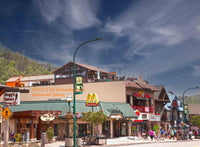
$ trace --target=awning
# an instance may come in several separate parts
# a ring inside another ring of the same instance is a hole
[[[65,118],[65,112],[70,110],[72,111],[73,104],[71,104],[71,108],[70,109],[68,103],[66,100],[51,100],[47,101],[21,101],[19,106],[10,106],[11,111],[15,113],[13,114],[20,114],[24,112],[28,112],[29,114],[33,111],[35,116],[37,112],[42,113],[55,113],[53,112],[62,113],[57,117],[64,118]],[[78,112],[80,113],[80,117],[82,117],[82,112],[88,112],[93,110],[93,112],[96,112],[100,110],[103,110],[104,114],[109,118],[112,115],[120,115],[124,118],[135,118],[137,117],[134,112],[134,111],[129,104],[126,103],[100,102],[98,106],[91,108],[93,107],[89,107],[85,106],[86,101],[81,101],[77,100],[76,103],[76,112]]]

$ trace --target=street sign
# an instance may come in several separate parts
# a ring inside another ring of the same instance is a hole
[[[77,94],[83,94],[83,76],[81,75],[76,75],[76,79],[75,77],[76,81],[76,91],[75,89],[76,93]]]
[[[13,114],[11,110],[7,107],[2,111],[4,112],[1,113],[5,120],[9,119],[12,115]]]

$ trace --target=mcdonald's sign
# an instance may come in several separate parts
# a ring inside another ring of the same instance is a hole
[[[89,93],[87,97],[86,104],[86,106],[98,106],[99,102],[98,97],[96,93]]]

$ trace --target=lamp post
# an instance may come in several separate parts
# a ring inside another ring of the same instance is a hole
[[[97,38],[95,39],[86,41],[82,43],[78,46],[74,52],[73,59],[73,109],[74,119],[73,124],[74,138],[74,142],[73,146],[75,147],[76,145],[76,93],[75,88],[76,90],[75,83],[75,74],[76,76],[75,71],[75,57],[78,50],[81,46],[87,43],[95,41],[99,41],[103,39],[101,38]]]
[[[71,111],[70,102],[71,104],[72,98],[70,94],[69,94],[67,98],[68,106],[69,104],[69,111]]]
[[[191,88],[188,88],[184,90],[182,99],[183,107],[183,121],[185,125],[186,120],[185,109],[184,99],[184,95],[186,92],[187,91],[193,89],[198,89],[200,87],[195,87]],[[186,139],[185,126],[184,124],[184,139]]]

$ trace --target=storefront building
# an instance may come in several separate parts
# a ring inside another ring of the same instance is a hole
[[[110,73],[101,69],[92,66],[81,64],[76,63],[76,74],[83,75],[83,94],[76,95],[76,99],[80,101],[86,101],[88,93],[96,93],[98,96],[101,103],[109,106],[106,111],[104,111],[109,118],[109,120],[102,125],[102,132],[106,132],[109,137],[128,136],[135,134],[135,127],[137,131],[136,135],[144,133],[148,134],[148,129],[149,131],[151,122],[148,117],[151,115],[155,115],[155,105],[154,92],[158,90],[153,86],[149,84],[140,77],[138,80],[134,77],[125,79],[124,77],[117,78],[116,73]],[[26,87],[29,91],[28,93],[21,94],[21,101],[28,102],[36,102],[52,100],[65,100],[69,94],[73,97],[73,88],[72,79],[73,75],[72,66],[72,62],[70,62],[65,65],[61,67],[54,72],[54,78],[50,80],[47,76],[42,78],[47,79],[51,82],[54,81],[54,83],[48,84],[44,84],[49,82],[43,82],[43,84],[40,84],[42,80],[37,78],[38,82],[33,83],[34,79],[32,77],[30,82],[26,80],[21,79],[20,84],[24,86],[30,85]],[[80,129],[77,133],[81,134],[81,133],[85,134],[93,131],[91,126],[79,120],[79,124],[78,125]],[[135,110],[138,110],[142,115],[142,121],[136,118]],[[70,121],[65,121],[63,126],[69,126],[65,128],[70,131],[71,125],[72,125]],[[128,106],[122,108],[120,104],[118,109],[113,103],[120,103]],[[125,117],[128,109],[131,111],[131,117]],[[58,128],[61,126],[54,123],[54,128]],[[70,134],[62,132],[63,136]],[[105,106],[101,108],[99,107],[97,108],[105,110]],[[91,109],[86,109],[83,111],[87,112]],[[64,115],[62,110],[62,115],[57,117],[59,118]],[[55,131],[59,136],[59,132]],[[25,79],[29,78],[24,77]],[[32,82],[32,85],[29,83]],[[110,105],[107,104],[111,103]]]

